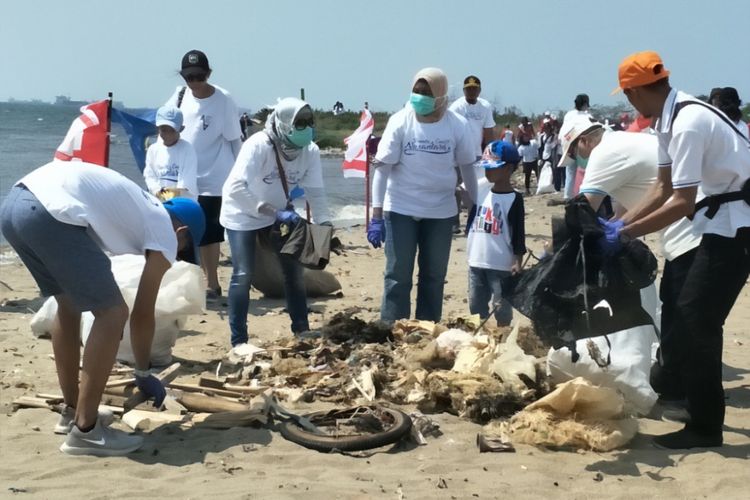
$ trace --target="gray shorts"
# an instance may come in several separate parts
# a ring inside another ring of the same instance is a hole
[[[35,196],[23,186],[14,186],[0,209],[0,222],[3,235],[17,253],[32,275],[44,297],[63,294],[68,296],[80,311],[94,311],[118,305],[124,300],[112,273],[110,260],[88,233],[85,227],[62,223],[51,216]]]

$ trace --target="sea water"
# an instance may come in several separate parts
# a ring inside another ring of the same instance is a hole
[[[65,136],[72,122],[80,114],[79,107],[15,102],[7,103],[0,102],[0,204],[4,199],[13,183],[32,170],[51,161],[57,148]],[[322,159],[323,174],[329,207],[337,227],[347,227],[364,222],[365,214],[364,204],[365,190],[363,179],[344,179],[341,168],[343,158],[339,156],[329,157],[325,155]],[[113,124],[110,151],[110,168],[119,172],[145,188],[142,175],[136,164],[128,143],[128,139],[123,129],[117,124]]]

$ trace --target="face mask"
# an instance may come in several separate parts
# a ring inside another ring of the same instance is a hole
[[[307,146],[311,143],[313,139],[314,129],[311,127],[306,127],[301,130],[294,129],[286,136],[291,143],[299,148],[303,148]]]
[[[589,158],[584,158],[577,154],[576,157],[576,165],[584,169],[588,166],[587,165]]]
[[[414,110],[417,114],[422,116],[432,114],[435,110],[435,98],[433,97],[412,93],[410,97],[410,102]]]

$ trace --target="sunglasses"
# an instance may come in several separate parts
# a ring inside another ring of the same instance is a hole
[[[298,118],[294,123],[294,128],[297,130],[303,130],[308,127],[314,127],[314,119],[312,118]]]
[[[205,82],[207,79],[207,74],[190,74],[192,75],[183,76],[184,80],[187,82]]]

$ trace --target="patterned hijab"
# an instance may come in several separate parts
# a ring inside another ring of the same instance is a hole
[[[266,120],[265,131],[269,136],[276,146],[278,151],[286,160],[291,161],[298,157],[302,149],[290,142],[287,137],[293,129],[293,125],[296,117],[300,110],[309,105],[304,101],[300,99],[292,97],[280,99]]]

